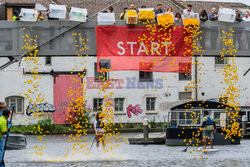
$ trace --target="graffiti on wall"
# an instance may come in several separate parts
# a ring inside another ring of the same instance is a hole
[[[53,104],[43,103],[39,104],[30,104],[28,105],[26,110],[26,114],[29,116],[34,112],[43,112],[41,111],[48,112],[55,112],[56,108]]]
[[[143,111],[144,110],[140,109],[140,105],[138,104],[134,106],[130,105],[127,107],[127,114],[130,119],[132,115],[132,113],[137,116],[138,116],[138,115],[143,113]]]
[[[246,106],[250,106],[250,102],[246,102],[245,105]]]

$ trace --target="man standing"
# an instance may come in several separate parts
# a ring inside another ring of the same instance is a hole
[[[194,16],[194,12],[192,10],[192,5],[190,4],[186,7],[188,8],[183,10],[183,14],[184,18],[193,18]]]
[[[213,145],[214,133],[216,133],[216,129],[215,120],[209,116],[209,113],[206,109],[204,112],[204,116],[202,120],[203,120],[202,126],[203,128],[203,133],[204,145],[204,149],[206,149],[207,139],[210,139],[211,147],[211,149],[213,149]]]
[[[7,129],[7,119],[8,119],[10,114],[10,110],[6,109],[2,112],[2,116],[0,118],[0,158],[1,162],[3,161],[4,147],[5,145],[6,135],[9,129],[8,127]]]
[[[161,14],[165,12],[166,11],[162,10],[162,4],[158,4],[157,7],[157,9],[155,11],[155,16],[156,18],[158,14]]]
[[[244,14],[244,17],[241,19],[244,21],[250,21],[249,12],[250,11],[246,11]]]
[[[212,8],[211,13],[209,18],[211,21],[215,21],[218,20],[219,15],[218,14],[216,8]]]

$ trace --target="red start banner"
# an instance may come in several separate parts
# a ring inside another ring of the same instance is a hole
[[[192,45],[192,36],[185,31],[183,27],[168,27],[170,28],[154,27],[149,28],[146,26],[141,27],[135,26],[97,26],[96,30],[98,71],[104,71],[101,69],[110,69],[111,71],[132,70],[138,71],[159,72],[166,72],[189,73],[191,72]]]

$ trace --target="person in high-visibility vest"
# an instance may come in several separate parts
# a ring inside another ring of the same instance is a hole
[[[3,159],[4,149],[6,137],[6,135],[9,129],[7,126],[7,119],[8,119],[10,115],[10,111],[9,109],[5,109],[2,113],[2,116],[0,118],[0,161],[4,160]]]

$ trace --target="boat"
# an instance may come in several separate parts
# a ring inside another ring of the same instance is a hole
[[[9,137],[8,135],[8,140],[6,144],[6,149],[9,150],[17,150],[26,148],[27,144],[27,141],[25,136],[21,134],[16,134],[10,133]]]
[[[226,125],[230,123],[230,121],[228,118],[227,112],[234,112],[234,110],[220,102],[207,100],[208,101],[192,101],[183,103],[176,106],[172,107],[169,116],[169,120],[170,124],[166,130],[166,145],[171,146],[183,146],[188,145],[196,136],[196,140],[194,141],[194,145],[202,145],[202,132],[199,131],[202,125],[202,119],[204,111],[207,110],[209,111],[209,115],[215,119],[217,133],[214,134],[214,138],[213,143],[215,145],[221,145],[240,144],[240,137],[236,136],[233,136],[232,139],[225,139],[226,133],[221,129],[227,126]]]

